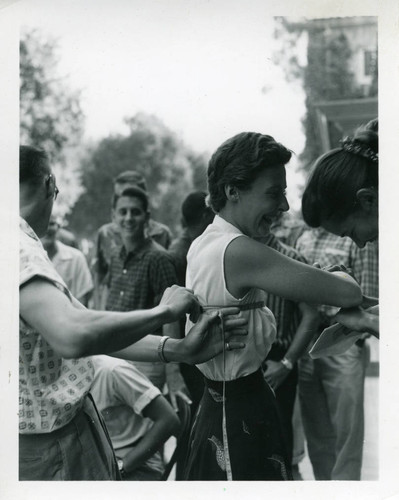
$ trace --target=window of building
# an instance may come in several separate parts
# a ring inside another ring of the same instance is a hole
[[[364,51],[364,75],[366,76],[370,76],[374,74],[375,72],[377,61],[377,52],[375,51],[368,50]]]

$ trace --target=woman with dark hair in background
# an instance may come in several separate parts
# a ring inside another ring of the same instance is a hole
[[[341,148],[333,149],[316,160],[302,198],[302,211],[305,222],[312,227],[322,227],[327,231],[342,237],[347,236],[353,240],[358,247],[362,248],[369,242],[378,240],[378,169],[379,165],[378,150],[378,119],[374,119],[364,126],[359,128],[352,138],[343,139]],[[379,307],[376,300],[370,300],[368,305],[372,307],[365,310],[359,307],[345,311],[340,311],[335,319],[352,330],[361,331],[367,331],[378,338],[379,332],[379,324],[378,317]]]

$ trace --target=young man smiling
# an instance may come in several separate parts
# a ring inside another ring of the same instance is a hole
[[[165,289],[177,283],[177,278],[175,268],[171,259],[163,248],[146,235],[145,229],[150,217],[149,204],[147,193],[138,187],[132,186],[124,190],[120,195],[115,194],[113,201],[113,222],[118,228],[122,237],[122,246],[114,249],[111,255],[108,283],[108,294],[105,308],[110,311],[131,311],[141,309],[149,309],[155,307],[159,302]],[[189,400],[185,393],[185,387],[177,365],[169,365],[166,369],[164,364],[160,362],[140,362],[135,365],[161,390],[167,380],[173,406],[175,406],[175,396],[178,392],[184,399]],[[171,323],[154,333],[167,335],[174,338],[180,338],[178,323]]]

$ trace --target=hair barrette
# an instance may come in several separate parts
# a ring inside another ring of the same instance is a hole
[[[371,148],[361,143],[355,139],[349,137],[345,137],[344,139],[340,141],[342,149],[350,153],[358,155],[370,160],[376,163],[378,162],[378,153],[374,152]]]

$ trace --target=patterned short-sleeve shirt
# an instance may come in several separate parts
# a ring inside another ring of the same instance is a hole
[[[19,339],[20,343],[19,374],[19,433],[25,434],[47,433],[62,427],[71,421],[83,404],[84,398],[90,389],[93,378],[93,366],[90,358],[74,359],[64,359],[54,351],[50,344],[20,316],[20,324]],[[20,218],[20,288],[32,279],[39,278],[46,279],[60,289],[70,298],[70,294],[64,282],[54,268],[37,236],[25,220]]]

